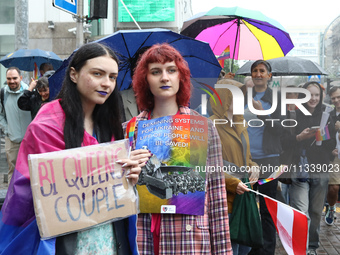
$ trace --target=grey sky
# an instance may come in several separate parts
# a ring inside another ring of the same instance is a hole
[[[287,0],[283,1],[263,0],[259,1],[249,0],[191,0],[194,15],[199,12],[206,11],[216,6],[225,7],[231,7],[238,6],[249,9],[261,11],[262,13],[270,18],[275,19],[285,27],[296,25],[309,26],[318,25],[322,25],[326,28],[334,19],[340,15],[340,0],[334,0],[313,1],[307,0]]]

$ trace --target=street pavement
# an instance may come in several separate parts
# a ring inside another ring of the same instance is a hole
[[[324,216],[322,216],[320,234],[320,241],[321,245],[317,252],[320,255],[335,255],[340,254],[340,219],[335,222],[333,226],[327,226],[324,220]],[[8,172],[8,167],[4,147],[4,138],[1,138],[0,165],[0,195],[2,190],[7,190],[8,184],[4,182],[4,174]],[[285,255],[287,254],[284,249],[277,235],[276,253],[274,254],[279,255]],[[338,202],[337,213],[338,217],[340,217],[340,205]]]

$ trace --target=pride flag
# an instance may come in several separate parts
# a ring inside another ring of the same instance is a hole
[[[219,63],[222,69],[224,68],[224,59],[220,60],[218,60]]]
[[[315,135],[316,137],[316,141],[320,141],[329,140],[330,138],[329,130],[328,129],[328,125],[326,126],[322,129],[318,129]]]
[[[38,114],[33,121],[41,125],[29,125],[26,132],[19,151],[15,168],[0,215],[0,255],[27,254],[43,255],[50,254],[55,254],[56,242],[56,237],[42,241],[38,228],[34,210],[28,162],[28,155],[31,154],[43,153],[62,150],[65,149],[63,131],[65,120],[65,115],[58,100],[56,100],[48,104],[43,105]],[[127,237],[129,240],[131,254],[138,254],[136,250],[136,217],[133,216],[128,219]],[[87,134],[84,134],[83,146],[91,145],[97,143],[95,138]]]
[[[229,59],[230,57],[230,47],[229,44],[217,59],[220,60]]]
[[[134,134],[136,122],[136,117],[135,117],[131,119],[127,125],[126,130],[126,138],[130,139],[129,140],[129,143],[131,147],[133,144]]]
[[[268,178],[259,180],[258,183],[260,185],[267,183],[277,178],[284,172],[285,172],[288,166],[286,165],[280,165],[279,169],[278,170],[278,171],[273,172]]]
[[[34,61],[34,68],[33,75],[33,79],[36,80],[39,78],[39,70],[37,65]]]
[[[217,59],[219,62],[222,68],[224,68],[224,61],[225,59],[229,59],[230,57],[230,47],[229,44]]]

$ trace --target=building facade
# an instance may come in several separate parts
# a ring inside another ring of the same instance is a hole
[[[302,26],[296,26],[292,27],[288,27],[286,28],[293,42],[294,48],[287,54],[290,56],[298,57],[311,60],[321,65],[320,58],[321,48],[320,50],[321,37],[325,27],[321,26],[317,27],[317,26],[310,27]]]
[[[179,33],[184,20],[192,16],[191,4],[191,0],[124,0],[125,6],[118,0],[107,0],[107,19],[92,20],[84,23],[84,43],[95,40],[106,35],[111,34],[116,31],[126,29],[139,29],[131,17],[131,14],[142,29],[159,27],[169,29]],[[31,49],[37,48],[48,51],[52,51],[63,59],[68,57],[76,48],[77,43],[76,32],[77,19],[73,15],[52,6],[52,1],[38,0],[28,0],[28,17],[21,18],[27,18],[29,23],[28,39],[28,48]],[[15,51],[15,1],[0,0],[0,58],[11,52]],[[98,5],[101,1],[93,0],[82,0],[83,6],[83,14],[79,16],[84,20],[90,16],[90,11],[91,1],[95,1],[94,5]],[[5,73],[6,69],[0,64],[0,81],[2,86],[5,81]],[[27,82],[30,77],[26,77]]]

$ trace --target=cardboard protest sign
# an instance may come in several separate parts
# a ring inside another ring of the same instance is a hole
[[[140,211],[144,213],[171,213],[195,215],[204,215],[205,186],[205,172],[199,172],[195,170],[206,164],[208,141],[208,128],[207,119],[201,116],[181,115],[175,115],[139,122],[136,145],[136,150],[145,146],[154,154],[142,170],[137,186],[140,199]]]
[[[127,182],[126,175],[126,171],[116,161],[127,157],[128,140],[121,140],[111,143],[107,143],[48,153],[29,155],[30,174],[35,213],[40,234],[43,239],[49,238],[68,233],[88,228],[100,223],[112,221],[117,218],[126,217],[138,213],[136,202],[136,197],[132,185]]]

